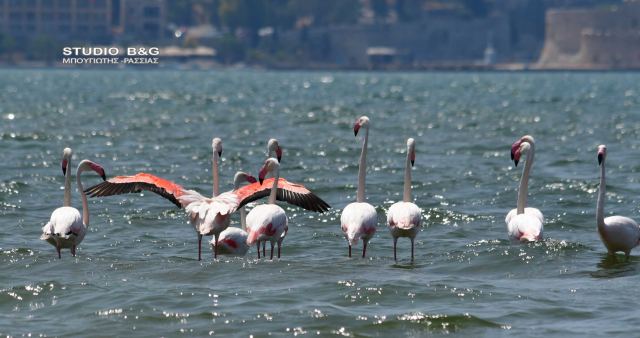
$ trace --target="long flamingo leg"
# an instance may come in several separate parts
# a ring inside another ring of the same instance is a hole
[[[263,241],[262,249],[263,251],[263,257],[266,257],[266,241]]]
[[[61,249],[60,247],[56,247],[57,252],[59,260],[60,258],[61,260]]]
[[[413,263],[414,259],[414,238],[411,238],[411,260]]]
[[[71,248],[71,253],[74,258],[76,255],[76,245],[73,245]]]
[[[394,260],[397,261],[396,249],[397,243],[397,237],[394,237],[393,250],[394,248]]]
[[[217,259],[218,249],[218,241],[219,235],[217,234],[215,235],[214,236],[215,247],[214,252],[214,259]]]
[[[277,244],[277,250],[278,248],[277,254],[277,258],[280,258],[281,254],[281,245],[282,241],[278,241]]]
[[[363,241],[363,251],[362,258],[365,258],[367,245],[367,241]]]
[[[261,257],[260,252],[260,243],[258,240],[257,245],[257,249],[258,259],[262,258]]]
[[[198,261],[202,260],[201,259],[201,249],[202,235],[200,234],[198,234]]]
[[[350,243],[348,246],[349,251],[348,249],[349,253],[349,257],[352,257],[352,252],[351,248],[352,250]]]
[[[271,246],[270,257],[271,261],[273,258],[274,248],[274,244],[275,243],[271,242]]]

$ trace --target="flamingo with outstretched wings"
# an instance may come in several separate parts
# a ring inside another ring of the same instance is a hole
[[[102,197],[130,193],[138,193],[142,191],[151,191],[170,201],[180,208],[185,209],[192,223],[208,223],[213,222],[218,218],[225,218],[246,204],[269,195],[274,184],[274,179],[269,179],[244,186],[237,189],[225,192],[213,197],[205,197],[196,191],[187,189],[178,184],[166,179],[147,173],[139,173],[132,176],[118,176],[88,188],[85,191],[89,197]],[[277,190],[276,195],[277,199],[298,206],[307,210],[321,213],[327,211],[331,206],[304,186],[300,184],[290,182],[283,178],[279,178],[277,182]]]

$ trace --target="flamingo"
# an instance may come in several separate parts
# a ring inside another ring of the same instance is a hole
[[[234,190],[222,193],[215,197],[207,198],[195,191],[187,189],[173,182],[148,173],[139,173],[132,176],[118,176],[86,189],[90,197],[101,197],[129,193],[138,193],[144,190],[153,192],[170,201],[180,208],[184,208],[189,217],[191,223],[201,223],[212,224],[214,219],[227,217],[240,207],[258,199],[269,195],[271,187],[275,185],[276,180],[271,179],[265,180],[263,184],[256,182]],[[277,182],[277,190],[276,195],[278,199],[311,211],[324,212],[331,208],[328,204],[302,185],[290,182],[285,179],[281,178]],[[199,257],[201,256],[201,250],[199,245]]]
[[[624,252],[627,259],[630,257],[630,251],[640,243],[640,228],[637,222],[630,218],[621,216],[612,216],[604,218],[604,208],[606,189],[605,171],[606,149],[606,145],[599,145],[597,155],[600,168],[600,182],[598,194],[596,213],[597,229],[602,241],[607,249],[609,255],[613,255],[617,252]]]
[[[511,157],[517,167],[518,163],[523,152],[527,152],[526,162],[521,179],[518,192],[517,203],[517,208],[510,211],[507,215],[505,219],[510,240],[517,241],[537,241],[542,239],[544,218],[542,213],[537,208],[526,207],[527,201],[529,176],[533,162],[534,157],[535,143],[533,137],[529,135],[525,135],[511,145]]]
[[[269,158],[273,157],[277,158],[278,162],[281,162],[282,154],[282,150],[279,145],[279,141],[274,138],[272,138],[268,140],[267,145],[267,158]],[[262,248],[263,256],[266,256],[266,241],[262,241]],[[286,231],[282,234],[282,238],[283,240],[287,232]],[[258,254],[259,256],[259,251]]]
[[[349,250],[349,257],[351,257],[351,251],[352,245],[356,245],[360,237],[363,241],[363,250],[362,257],[365,257],[368,241],[372,238],[376,231],[377,215],[375,208],[370,204],[365,201],[365,186],[366,164],[366,158],[368,141],[369,127],[370,122],[368,116],[362,116],[356,120],[353,130],[356,137],[361,128],[365,128],[365,134],[359,164],[359,170],[357,196],[356,202],[348,204],[343,210],[341,217],[341,228],[348,242]]]
[[[278,189],[277,184],[279,177],[279,163],[277,159],[269,157],[259,171],[259,182],[262,184],[267,174],[271,172],[274,177],[267,204],[259,205],[252,209],[247,216],[247,223],[248,233],[247,244],[252,245],[256,242],[258,253],[258,258],[260,258],[260,242],[270,241],[271,245],[271,250],[270,259],[273,259],[274,244],[277,243],[278,250],[277,257],[280,258],[283,237],[282,235],[288,231],[288,220],[285,211],[279,206],[275,204]]]
[[[198,240],[198,260],[201,260],[201,245],[203,236],[208,236],[213,235],[213,241],[217,243],[220,233],[228,227],[230,223],[230,214],[219,214],[214,217],[209,219],[196,217],[190,217],[190,220],[197,234]],[[219,195],[219,174],[218,170],[219,164],[219,160],[222,154],[222,143],[221,139],[216,137],[212,141],[212,148],[213,152],[212,161],[213,185],[213,196],[214,198]],[[214,250],[214,259],[217,258],[217,250]]]
[[[241,228],[229,227],[220,233],[218,240],[218,244],[220,247],[218,251],[219,254],[225,254],[239,256],[244,256],[249,248],[248,244],[246,243],[248,235],[246,231],[246,214],[245,205],[239,208]],[[234,177],[234,190],[239,189],[241,184],[245,182],[253,183],[257,182],[254,177],[242,171],[238,171]],[[211,242],[212,247],[215,252],[215,248],[216,243],[213,239]]]
[[[88,160],[84,160],[80,162],[77,168],[76,176],[78,188],[81,194],[83,212],[81,217],[79,210],[71,206],[70,175],[72,152],[71,148],[65,148],[63,152],[62,169],[65,176],[65,186],[63,207],[55,209],[51,215],[49,222],[42,228],[43,233],[40,238],[49,243],[55,247],[60,260],[61,257],[61,248],[70,248],[72,256],[76,256],[76,248],[81,243],[85,236],[89,223],[89,213],[86,194],[85,196],[81,180],[81,172],[89,170],[93,170],[105,180],[106,178],[104,170],[99,164]]]
[[[413,167],[415,159],[415,142],[413,138],[407,139],[407,154],[405,168],[404,184],[403,201],[394,203],[389,209],[387,213],[387,224],[393,238],[394,244],[394,260],[397,260],[396,253],[396,246],[398,237],[409,237],[411,241],[411,260],[414,261],[414,240],[418,232],[422,222],[421,217],[421,209],[415,204],[411,202],[411,167]]]

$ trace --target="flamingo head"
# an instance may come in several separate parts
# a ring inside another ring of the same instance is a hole
[[[359,132],[360,128],[364,127],[368,128],[369,126],[369,119],[368,117],[363,115],[364,116],[359,117],[356,121],[353,128],[354,132],[354,136],[357,136],[358,132]]]
[[[412,168],[414,166],[415,160],[415,141],[413,138],[409,138],[407,141],[407,148],[408,154],[411,164]]]
[[[234,177],[234,189],[238,189],[243,182],[253,183],[257,182],[256,178],[249,174],[241,171],[237,171]]]
[[[260,170],[259,171],[259,181],[261,185],[266,176],[269,172],[273,172],[277,170],[279,167],[279,162],[274,158],[268,158],[264,163]]]
[[[598,148],[597,156],[598,160],[598,163],[600,166],[605,159],[606,157],[606,146],[604,145],[599,145]]]
[[[219,157],[222,156],[222,140],[219,138],[217,137],[212,140],[212,147],[214,152],[218,154]]]
[[[277,139],[273,138],[270,138],[267,145],[268,147],[268,156],[271,156],[274,152],[279,163],[281,160],[282,154],[282,150]]]
[[[70,148],[65,148],[63,151],[63,156],[62,163],[61,163],[63,175],[66,175],[67,168],[71,159],[72,155],[72,149]]]
[[[514,161],[516,168],[518,164],[522,153],[530,149],[531,145],[533,145],[534,141],[533,137],[529,135],[525,135],[512,144],[511,149],[511,159]]]
[[[104,181],[106,181],[106,176],[104,168],[100,165],[92,161],[86,159],[82,161],[81,161],[78,168],[79,172],[85,171],[92,170],[98,174],[103,180]]]

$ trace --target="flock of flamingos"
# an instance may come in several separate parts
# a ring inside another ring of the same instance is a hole
[[[198,237],[198,261],[202,255],[201,245],[203,236],[213,236],[211,242],[214,258],[219,254],[244,256],[252,245],[256,245],[258,258],[262,255],[266,258],[266,242],[270,243],[270,258],[273,259],[275,245],[280,258],[282,243],[288,231],[288,221],[285,211],[275,203],[277,199],[316,212],[325,212],[331,207],[303,185],[290,182],[280,177],[279,164],[283,153],[276,139],[268,141],[268,157],[259,171],[258,180],[245,172],[236,172],[234,179],[234,190],[219,193],[218,161],[222,153],[222,142],[218,137],[212,140],[213,154],[213,197],[206,197],[195,191],[186,189],[171,181],[146,173],[141,173],[131,176],[120,176],[107,180],[104,169],[98,164],[86,159],[80,162],[76,171],[76,180],[82,203],[82,217],[76,208],[71,207],[71,149],[65,148],[63,153],[62,170],[65,177],[63,206],[54,210],[48,223],[44,226],[41,238],[55,247],[60,259],[62,248],[68,248],[75,257],[77,247],[85,237],[89,223],[87,196],[98,197],[140,192],[144,190],[158,194],[185,210]],[[528,183],[534,157],[534,138],[526,134],[511,145],[511,158],[517,166],[522,154],[527,153],[518,192],[517,207],[507,214],[505,220],[509,238],[515,242],[542,241],[544,217],[539,209],[527,207]],[[358,184],[356,201],[347,205],[341,213],[341,229],[348,243],[349,257],[353,248],[361,239],[363,243],[362,258],[366,255],[367,244],[376,232],[377,213],[374,207],[366,202],[365,193],[366,161],[370,121],[368,117],[362,116],[356,120],[353,129],[355,136],[363,129],[364,137],[359,164]],[[600,168],[600,179],[596,215],[598,233],[609,253],[623,252],[628,259],[631,249],[640,243],[640,228],[634,220],[621,216],[604,217],[606,146],[600,145],[597,150],[597,157]],[[387,224],[394,241],[394,257],[397,261],[396,246],[398,237],[408,237],[411,242],[411,260],[414,260],[414,241],[422,224],[422,210],[411,200],[411,172],[415,159],[415,141],[410,137],[407,142],[403,200],[392,205],[387,212]],[[81,172],[93,170],[105,181],[85,190],[81,181]],[[268,196],[267,203],[255,206],[247,215],[244,205]],[[240,212],[240,227],[230,227],[230,215],[236,211]]]

